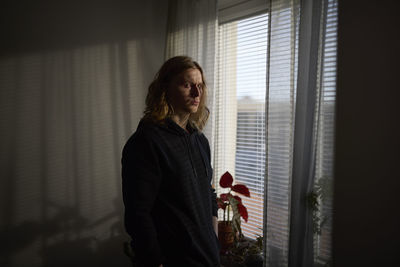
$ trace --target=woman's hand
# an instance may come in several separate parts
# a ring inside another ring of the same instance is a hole
[[[218,237],[218,218],[215,216],[213,216],[213,227],[217,237]]]

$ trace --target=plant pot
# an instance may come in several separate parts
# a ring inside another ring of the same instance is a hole
[[[246,267],[263,267],[263,258],[261,254],[250,254],[252,255],[248,255],[245,260]]]
[[[233,245],[234,241],[234,232],[232,227],[231,222],[223,221],[219,221],[218,224],[218,237],[220,244],[221,248],[220,250],[221,254],[226,254],[227,250]]]

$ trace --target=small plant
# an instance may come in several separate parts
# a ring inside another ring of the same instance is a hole
[[[315,185],[314,190],[307,194],[306,198],[308,206],[312,211],[313,233],[320,235],[321,233],[321,229],[326,222],[329,218],[326,216],[322,216],[320,208],[321,204],[327,200],[332,198],[332,180],[326,177],[319,178]]]
[[[248,219],[248,215],[247,208],[243,205],[242,200],[239,196],[231,194],[234,192],[238,193],[247,197],[250,197],[249,189],[245,185],[241,184],[237,184],[233,185],[233,178],[231,174],[227,170],[221,177],[219,183],[222,188],[229,188],[228,193],[222,193],[217,199],[218,207],[223,209],[223,221],[227,223],[231,224],[234,231],[234,236],[236,241],[237,232],[241,238],[242,234],[241,229],[240,223],[241,224],[240,218],[242,217],[247,223]],[[230,218],[230,212],[232,209],[232,218]]]

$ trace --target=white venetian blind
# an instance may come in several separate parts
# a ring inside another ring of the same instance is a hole
[[[262,235],[263,221],[263,212],[265,165],[265,108],[266,86],[267,49],[268,31],[268,15],[264,14],[254,16],[220,25],[218,31],[217,64],[217,81],[216,86],[214,162],[215,177],[219,178],[227,170],[233,175],[236,182],[247,185],[251,193],[251,198],[242,197],[243,203],[248,208],[249,218],[247,224],[242,220],[242,229],[245,236],[252,238]],[[225,192],[220,187],[218,193]],[[222,219],[222,210],[218,217]]]

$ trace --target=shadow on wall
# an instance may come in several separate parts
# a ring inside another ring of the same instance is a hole
[[[122,217],[118,216],[120,212],[111,213],[91,223],[77,212],[74,208],[54,206],[58,211],[54,217],[42,223],[26,221],[16,226],[5,229],[0,232],[0,239],[8,242],[0,243],[0,248],[1,262],[2,266],[9,266],[12,256],[25,250],[39,240],[43,241],[40,248],[35,252],[44,259],[40,265],[44,267],[57,266],[104,266],[129,266],[130,262],[123,251],[123,246],[127,239],[123,232]],[[87,236],[85,233],[103,224],[109,225],[108,236],[101,240],[93,236]],[[119,199],[115,204],[120,205]]]
[[[124,255],[123,243],[130,240],[122,226],[123,207],[120,184],[120,162],[122,147],[142,115],[147,86],[163,60],[166,23],[166,4],[155,1],[101,1],[21,1],[7,5],[0,11],[2,20],[0,27],[2,39],[0,46],[0,184],[0,266],[130,266],[129,258]]]

